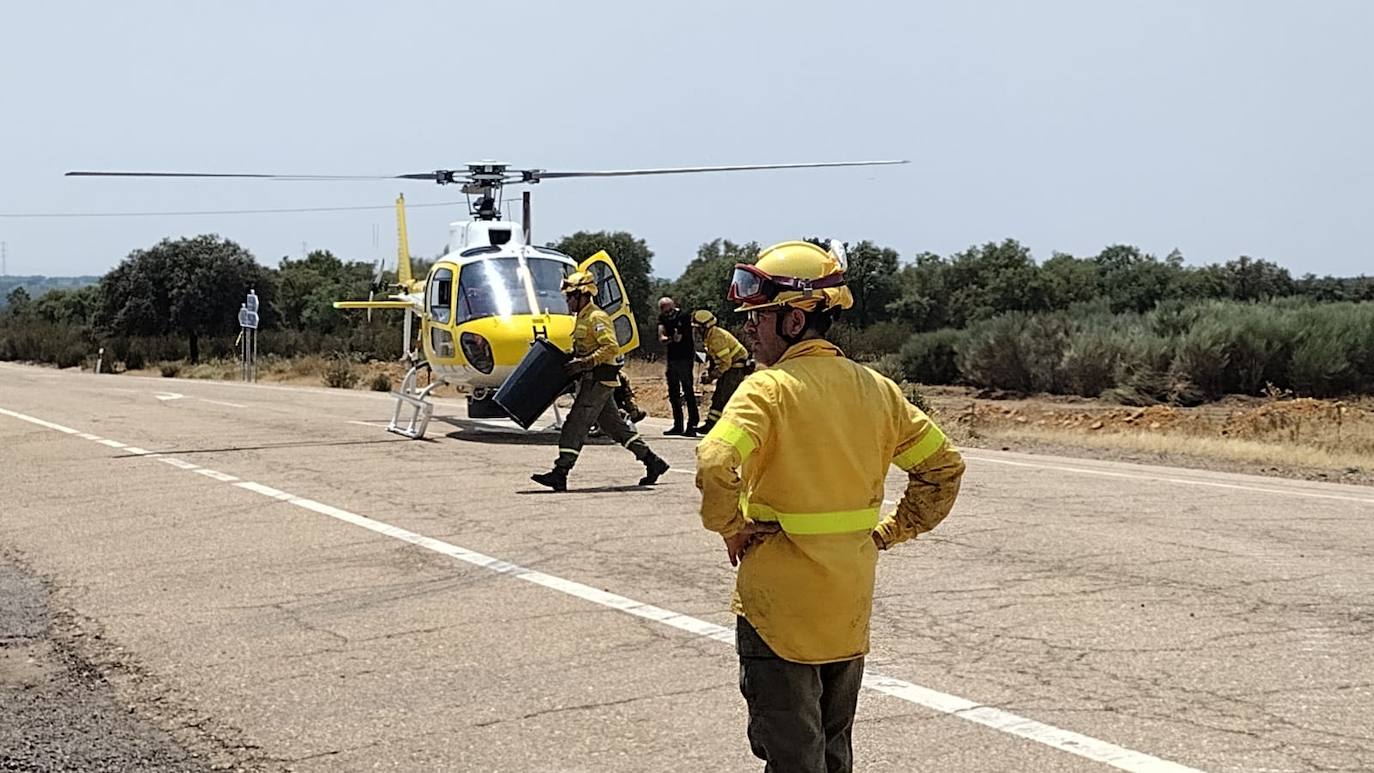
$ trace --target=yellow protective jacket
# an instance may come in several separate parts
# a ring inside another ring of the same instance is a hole
[[[613,323],[606,313],[593,303],[589,302],[576,314],[572,336],[574,358],[583,361],[592,366],[592,374],[600,383],[610,386],[619,386],[618,369],[625,362],[615,335]]]
[[[965,464],[928,416],[908,402],[894,382],[850,360],[832,343],[812,338],[789,348],[774,367],[753,373],[736,391],[719,421],[697,448],[697,484],[702,493],[701,517],[705,527],[728,538],[742,529],[748,520],[779,523],[782,531],[767,535],[747,551],[740,564],[732,607],[755,627],[768,645],[783,659],[804,663],[823,663],[854,659],[867,653],[877,550],[876,541],[886,548],[933,528],[947,515],[957,494]],[[894,513],[880,520],[885,478],[890,464],[908,472],[908,485]]]
[[[728,331],[717,325],[712,325],[707,331],[704,338],[704,348],[710,363],[708,372],[713,376],[719,376],[734,367],[743,367],[749,359],[749,352],[742,343]]]

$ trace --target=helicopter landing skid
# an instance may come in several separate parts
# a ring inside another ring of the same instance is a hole
[[[387,428],[390,432],[412,439],[422,439],[432,416],[434,406],[428,399],[430,392],[442,383],[436,381],[417,391],[416,387],[418,372],[422,366],[416,365],[410,369],[405,377],[399,390],[391,393],[396,399],[392,420]],[[411,412],[406,423],[402,425],[402,411],[408,407]]]

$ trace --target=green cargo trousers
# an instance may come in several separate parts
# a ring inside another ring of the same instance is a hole
[[[748,738],[754,755],[765,761],[765,773],[849,773],[853,770],[852,747],[852,729],[864,668],[864,658],[818,665],[796,663],[779,658],[744,617],[737,617],[736,626],[737,651],[740,659],[740,688],[748,707]]]
[[[632,452],[636,459],[643,461],[650,453],[650,449],[641,437],[625,419],[612,398],[615,387],[603,384],[588,374],[580,379],[573,405],[562,427],[559,443],[559,453],[554,467],[568,471],[572,469],[585,443],[591,425],[597,425],[603,433]]]

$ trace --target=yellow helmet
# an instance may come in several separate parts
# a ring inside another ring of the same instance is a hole
[[[708,310],[701,309],[692,313],[692,323],[704,327],[709,327],[716,324],[717,320],[714,314]]]
[[[589,271],[574,271],[562,280],[560,289],[563,294],[580,293],[595,297],[597,290],[596,281]]]
[[[845,284],[844,267],[835,255],[808,241],[786,241],[762,250],[755,264],[736,264],[728,295],[729,300],[742,304],[735,311],[748,311],[785,305],[812,311],[830,308],[852,308],[853,296]]]

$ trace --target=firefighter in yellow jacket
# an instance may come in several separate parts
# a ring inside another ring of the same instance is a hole
[[[645,473],[638,485],[652,485],[669,469],[669,465],[652,451],[620,412],[613,398],[614,390],[620,386],[620,371],[624,361],[610,317],[594,303],[596,284],[590,272],[578,271],[566,276],[561,286],[570,310],[576,314],[573,332],[573,356],[567,365],[568,372],[579,379],[576,397],[561,431],[558,456],[551,471],[530,476],[534,481],[558,491],[566,491],[568,474],[577,461],[591,427],[594,423],[605,434],[631,451],[645,465]]]
[[[785,242],[763,251],[755,265],[737,265],[728,295],[749,317],[744,331],[757,360],[768,367],[747,377],[697,451],[702,521],[706,528],[722,535],[730,562],[739,566],[733,603],[742,692],[748,706],[748,737],[754,754],[767,762],[767,770],[824,773],[852,770],[852,726],[868,643],[877,553],[933,528],[950,512],[965,465],[939,428],[888,379],[850,360],[824,337],[837,311],[853,304],[838,257],[808,242]],[[880,517],[886,473],[892,464],[907,472],[909,481],[894,513]]]
[[[704,435],[713,428],[727,402],[744,379],[754,369],[748,350],[728,331],[718,326],[716,316],[708,310],[698,310],[692,313],[692,324],[703,344],[708,366],[701,379],[702,384],[716,383],[707,415],[707,421],[696,429],[698,433]]]

